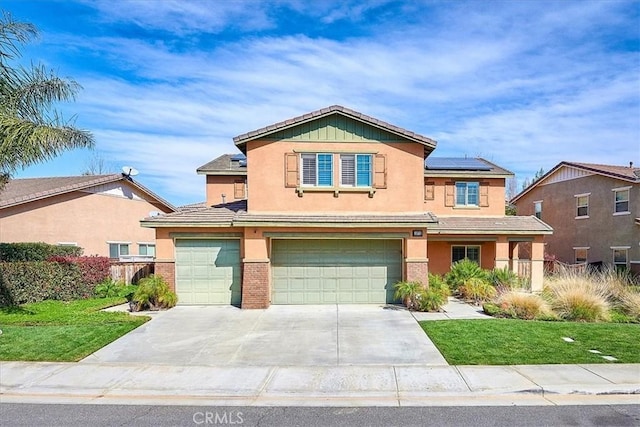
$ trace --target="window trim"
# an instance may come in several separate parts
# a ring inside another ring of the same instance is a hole
[[[455,181],[454,186],[454,207],[473,208],[480,208],[480,181]],[[463,204],[458,203],[458,185],[464,184],[465,188],[465,193],[464,197],[466,202]],[[470,184],[476,186],[476,203],[469,203],[469,188]]]
[[[534,216],[539,219],[541,220],[543,208],[543,200],[539,200],[537,201],[533,201],[534,207]],[[539,204],[540,209],[538,213],[537,209],[536,209]]]
[[[578,264],[588,263],[588,252],[590,248],[591,247],[573,247],[574,253],[574,261],[577,265]],[[578,260],[578,256],[577,251],[583,251],[581,250],[585,251],[585,259],[583,262],[579,262]]]
[[[119,259],[122,255],[126,256],[130,255],[131,250],[130,245],[131,247],[131,242],[129,241],[106,241],[109,246],[109,258],[112,259]],[[112,257],[111,254],[111,245],[118,245],[118,256],[116,257]],[[121,246],[123,246],[124,245],[128,246],[127,247],[127,254],[122,254],[121,251]]]
[[[138,248],[138,254],[139,256],[143,256],[156,257],[156,243],[154,242],[137,242]],[[145,246],[147,247],[151,246],[154,248],[153,255],[146,254],[142,254],[141,251],[141,246]]]
[[[589,218],[589,214],[590,194],[592,193],[585,193],[581,194],[577,194],[573,196],[576,200],[576,214],[575,219],[587,219]],[[580,215],[580,209],[582,208],[586,208],[586,214]],[[580,205],[580,199],[586,199],[586,204],[582,205]]]
[[[339,156],[339,163],[340,175],[339,186],[342,188],[353,188],[368,189],[373,188],[374,160],[374,155],[369,153],[341,153]],[[359,169],[358,159],[361,157],[367,157],[369,169],[368,172],[368,185],[359,185],[358,181]],[[353,158],[353,184],[345,184],[343,180],[343,159],[347,158]]]
[[[624,187],[620,187],[612,189],[612,192],[614,193],[613,216],[620,215],[627,215],[631,213],[630,205],[631,195],[631,186],[626,186]],[[620,202],[616,200],[616,197],[619,192],[624,192],[627,191],[627,199]],[[616,211],[617,204],[623,202],[627,202],[627,209],[623,211]]]
[[[453,261],[453,252],[454,248],[458,248],[463,247],[465,252],[465,257],[461,259],[468,259],[472,261],[478,263],[476,264],[481,265],[482,257],[482,245],[476,245],[472,244],[464,245],[456,245],[452,244],[451,246],[450,253],[450,257],[451,265],[458,261]],[[477,248],[478,250],[478,260],[471,260],[468,256],[468,249],[471,248]]]
[[[334,178],[333,174],[334,170],[334,159],[333,153],[319,152],[300,153],[300,173],[301,177],[300,182],[300,187],[311,188],[321,188],[325,189],[334,187]],[[304,164],[305,156],[308,160],[310,156],[314,156],[315,180],[314,184],[305,183],[305,171]],[[320,184],[321,172],[328,172],[325,170],[320,171],[321,164],[319,156],[326,156],[331,161],[329,162],[330,168],[329,172],[330,184]]]
[[[629,252],[630,246],[613,246],[609,248],[612,250],[612,262],[614,266],[614,267],[621,266],[626,267],[624,268],[629,268]],[[625,261],[624,265],[620,263],[616,263],[615,258],[616,251],[624,251],[625,257]]]

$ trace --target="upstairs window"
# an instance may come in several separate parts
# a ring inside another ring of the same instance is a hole
[[[326,186],[331,187],[333,184],[333,158],[332,154],[301,154],[302,185],[307,186]]]
[[[121,258],[119,257],[129,255],[129,243],[113,242],[109,242],[109,257],[113,259]]]
[[[614,213],[629,213],[629,188],[625,188],[623,189],[614,189]]]
[[[452,246],[452,264],[465,258],[478,264],[480,264],[480,246]]]
[[[347,187],[372,187],[372,155],[368,154],[345,154],[340,156],[341,164],[341,180],[340,185]]]
[[[584,194],[575,196],[576,198],[576,218],[584,217],[588,217],[589,213],[589,194]]]
[[[612,248],[613,252],[613,262],[616,270],[623,270],[627,269],[628,265],[628,248]]]
[[[541,219],[542,213],[542,201],[535,201],[534,204],[534,214],[536,218]]]
[[[458,206],[479,206],[479,182],[455,182],[455,189],[456,193],[455,198],[455,204]]]

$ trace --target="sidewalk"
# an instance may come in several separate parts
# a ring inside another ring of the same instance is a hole
[[[0,367],[0,401],[7,403],[67,403],[120,404],[284,406],[421,406],[603,404],[640,404],[640,364],[542,365],[508,366],[371,366],[278,367],[258,366],[237,367],[195,366],[185,367],[153,365],[1,362]]]

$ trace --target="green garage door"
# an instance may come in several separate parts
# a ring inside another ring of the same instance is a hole
[[[180,304],[240,304],[241,300],[240,271],[240,247],[239,240],[198,240],[178,239],[176,243],[176,291]]]
[[[272,240],[272,304],[314,304],[337,303],[393,303],[393,285],[402,278],[402,259],[401,240]]]

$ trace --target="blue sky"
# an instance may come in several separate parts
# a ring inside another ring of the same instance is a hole
[[[236,152],[231,137],[286,119],[337,103],[437,140],[436,156],[482,156],[516,173],[519,183],[541,168],[548,170],[562,160],[625,165],[631,161],[640,166],[640,1],[336,1],[272,0],[268,1],[108,0],[1,0],[0,6],[19,20],[31,22],[42,31],[39,39],[25,48],[23,62],[41,62],[84,86],[76,102],[59,106],[67,116],[77,115],[76,125],[94,132],[97,152],[114,172],[125,164],[139,169],[138,180],[177,205],[204,200],[204,177],[196,175],[195,168],[222,154]],[[76,150],[47,163],[18,172],[15,177],[75,175],[83,171],[94,154],[88,150]]]

